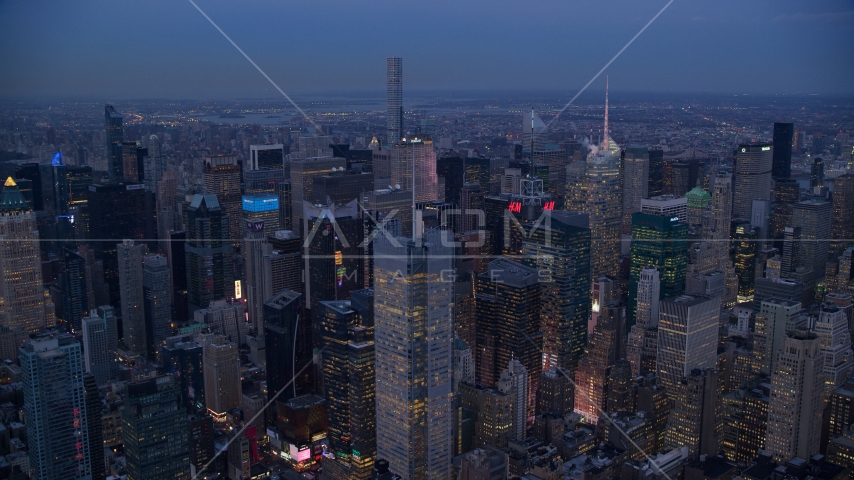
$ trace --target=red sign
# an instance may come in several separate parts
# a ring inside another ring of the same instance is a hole
[[[554,210],[554,201],[550,201],[546,202],[543,208],[543,210]]]
[[[521,202],[510,202],[508,209],[510,211],[516,213],[520,213],[521,211],[521,206],[522,206]]]

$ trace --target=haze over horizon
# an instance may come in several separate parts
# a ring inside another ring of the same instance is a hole
[[[440,1],[428,8],[394,3],[389,0],[368,3],[339,1],[288,3],[259,0],[239,6],[219,0],[198,0],[198,5],[290,95],[381,92],[384,86],[385,56],[403,56],[405,92],[562,92],[570,98],[667,3],[611,0],[592,5],[543,1],[527,5],[501,0],[484,6]],[[7,67],[0,71],[0,96],[5,98],[178,99],[277,98],[279,93],[187,2],[158,0],[143,3],[93,0],[83,4],[56,1],[17,3],[0,0],[0,57]],[[840,0],[809,4],[798,2],[688,2],[676,0],[605,72],[611,76],[611,92],[635,92],[737,94],[814,94],[834,96],[851,94],[850,79],[854,77],[854,52],[854,2]],[[595,81],[585,97],[603,88],[602,79]]]

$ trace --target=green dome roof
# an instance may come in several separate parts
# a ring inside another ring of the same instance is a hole
[[[688,207],[703,208],[707,207],[711,201],[711,195],[703,189],[696,185],[693,189],[686,193],[687,203]]]

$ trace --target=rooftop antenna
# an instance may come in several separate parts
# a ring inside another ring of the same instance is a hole
[[[609,135],[608,130],[609,126],[608,109],[609,111],[608,94],[608,77],[606,74],[606,89],[605,102],[604,123],[603,148],[608,151],[609,147]]]

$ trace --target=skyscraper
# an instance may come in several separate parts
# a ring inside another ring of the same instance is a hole
[[[640,203],[642,198],[649,198],[649,152],[646,147],[632,146],[627,148],[622,162],[623,196],[623,210],[622,233],[631,233],[632,214],[640,211]]]
[[[717,344],[720,309],[720,299],[693,295],[682,295],[662,300],[660,304],[660,319],[658,327],[658,349],[656,366],[658,383],[669,392],[676,391],[679,383],[695,369],[715,368],[717,361]]]
[[[81,326],[81,320],[89,311],[87,280],[86,258],[76,252],[63,247],[62,251],[63,259],[63,268],[59,275],[58,280],[61,296],[61,309],[57,309],[57,317],[61,318],[67,326],[79,332]]]
[[[541,330],[543,334],[543,370],[558,366],[573,374],[584,351],[587,333],[587,322],[590,310],[590,275],[591,237],[588,215],[574,212],[556,211],[549,213],[551,223],[548,229],[541,225],[533,229],[533,223],[525,223],[529,233],[523,244],[523,256],[525,264],[538,269],[541,276],[541,298],[550,299],[543,303],[540,319]]]
[[[807,272],[813,272],[806,277],[807,281],[817,282],[824,278],[830,241],[832,212],[831,204],[825,201],[813,199],[809,199],[794,204],[792,212],[792,226],[800,229],[799,256],[796,266],[805,268]]]
[[[268,397],[272,398],[287,385],[287,389],[279,395],[278,399],[283,402],[310,393],[313,389],[312,367],[305,368],[313,362],[310,320],[303,313],[301,294],[294,291],[284,289],[264,304],[265,351],[267,373]]]
[[[786,178],[790,178],[791,174],[791,165],[793,141],[793,134],[794,132],[792,123],[781,123],[775,122],[773,132],[773,146],[772,169],[772,175],[774,179]]]
[[[529,375],[527,383],[529,390],[526,394],[529,401],[528,416],[533,417],[535,413],[536,390],[542,368],[540,326],[540,290],[538,270],[502,257],[489,263],[487,271],[477,276],[475,302],[477,308],[476,323],[477,340],[474,350],[477,356],[475,363],[478,367],[478,381],[489,387],[493,387],[511,360],[516,359],[523,364]]]
[[[793,333],[797,328],[806,328],[806,318],[801,315],[801,306],[799,302],[776,298],[770,298],[761,300],[755,321],[754,350],[760,371],[766,374],[770,374],[775,371],[777,354],[782,347],[787,334]]]
[[[123,126],[122,128],[123,117],[116,111],[112,105],[107,104],[105,107],[105,125],[106,135],[105,156],[108,161],[108,166],[109,178],[111,182],[121,182],[123,178],[121,151],[114,148],[116,144],[120,145],[123,140]]]
[[[92,465],[87,434],[84,376],[80,344],[69,335],[45,334],[28,340],[20,349],[19,356],[23,383],[24,409],[26,419],[30,474],[32,478],[39,480],[86,478],[91,474]]]
[[[403,97],[402,74],[402,58],[398,57],[387,57],[387,144],[391,145],[399,142],[403,136],[404,132],[403,123]]]
[[[854,235],[854,174],[849,173],[844,175],[839,176],[834,179],[834,189],[832,195],[832,218],[831,237],[833,240],[831,247],[835,252],[840,252],[853,243]]]
[[[651,197],[662,195],[665,193],[664,190],[663,179],[664,175],[663,166],[664,168],[663,150],[659,148],[652,148],[648,150],[649,162],[649,176],[648,189],[647,193]]]
[[[170,336],[172,332],[171,324],[172,314],[171,294],[169,288],[169,274],[166,256],[157,254],[153,254],[144,256],[143,267],[143,295],[146,345],[149,358],[158,358],[162,347],[165,343],[166,338]]]
[[[0,300],[0,316],[5,314],[11,330],[22,328],[33,333],[45,326],[44,296],[38,233],[35,214],[24,198],[15,182],[8,177],[0,194]]]
[[[234,285],[231,242],[229,240],[229,227],[228,218],[215,195],[204,195],[196,194],[186,211],[187,241],[185,247],[187,282],[187,296],[191,311],[206,307],[212,300],[229,299],[234,295]]]
[[[428,135],[409,137],[390,146],[392,152],[389,157],[391,178],[392,184],[399,185],[405,190],[415,190],[416,201],[420,203],[435,201],[439,199],[438,176],[436,172],[436,155],[432,138]],[[417,173],[413,180],[413,172]]]
[[[621,344],[625,326],[624,308],[617,302],[600,306],[600,315],[588,342],[587,350],[581,360],[575,373],[575,412],[582,415],[586,423],[597,424],[601,413],[606,407],[608,387],[607,380],[610,372],[610,368],[620,356],[619,348]]]
[[[245,295],[249,321],[256,335],[263,335],[263,303],[272,296],[271,281],[266,278],[264,264],[266,255],[272,254],[272,249],[267,241],[264,222],[251,222],[246,222],[246,231],[242,248],[245,263],[246,275]]]
[[[743,144],[738,147],[735,157],[734,170],[734,192],[732,212],[734,217],[751,218],[752,200],[757,199],[770,200],[772,183],[772,147],[767,144]]]
[[[452,452],[452,408],[453,284],[442,280],[443,272],[453,269],[453,250],[439,237],[447,232],[430,229],[423,237],[417,231],[413,241],[402,237],[394,242],[384,237],[376,239],[374,265],[377,421],[377,455],[389,462],[392,471],[410,479],[443,478],[449,475]]]
[[[210,344],[203,345],[204,351],[204,367],[205,399],[206,407],[210,413],[216,417],[222,417],[230,410],[236,408],[241,405],[242,392],[240,384],[240,368],[238,346],[223,336],[215,336]]]
[[[150,135],[143,170],[143,181],[147,191],[156,194],[158,184],[165,171],[165,163],[161,151],[161,143],[159,138],[155,135]]]
[[[819,338],[821,342],[821,351],[824,357],[823,362],[824,368],[825,394],[829,395],[834,389],[843,385],[854,373],[854,355],[852,351],[848,317],[846,312],[833,303],[828,302],[821,305],[818,318],[813,327],[813,331]]]
[[[146,244],[135,244],[133,240],[126,240],[117,246],[119,286],[120,290],[123,334],[123,341],[129,350],[138,354],[143,354],[147,353],[146,343],[145,304],[143,284],[143,260],[148,251]]]
[[[781,348],[777,351],[775,366],[772,376],[771,398],[769,403],[768,422],[765,450],[778,462],[785,462],[796,456],[806,459],[819,452],[824,390],[823,377],[824,357],[821,351],[821,341],[816,335],[800,330],[787,336]]]
[[[643,213],[633,213],[632,218],[632,240],[630,248],[630,277],[628,302],[630,309],[629,324],[634,323],[634,313],[637,307],[636,299],[641,270],[650,267],[658,269],[660,285],[660,295],[666,297],[678,295],[684,290],[687,267],[687,246],[688,225],[678,216],[651,215]]]
[[[655,371],[657,352],[660,291],[660,282],[658,269],[647,267],[639,271],[635,298],[635,323],[630,329],[627,342],[627,358],[631,365],[631,371],[634,376],[644,375]]]
[[[349,474],[342,477],[357,480],[370,479],[370,470],[376,456],[375,372],[373,330],[373,317],[354,310],[349,301],[328,301],[320,304],[323,326],[322,344],[323,348],[323,381],[327,402],[329,448],[335,464]],[[326,472],[327,459],[324,459],[324,472]]]
[[[163,375],[128,384],[125,405],[122,415],[122,437],[125,453],[128,480],[190,480],[188,429],[186,418],[186,412],[181,403],[181,397],[177,382],[172,375]]]
[[[118,360],[116,356],[118,344],[117,323],[112,306],[101,306],[93,310],[91,315],[82,319],[82,333],[85,371],[93,375],[97,385],[103,386],[118,378]]]
[[[590,281],[601,276],[618,277],[618,272],[620,249],[620,235],[622,220],[622,183],[620,175],[620,151],[610,138],[606,137],[607,148],[595,149],[590,153],[585,161],[571,163],[567,169],[566,210],[583,212],[589,215],[589,221],[591,237],[590,270]]]
[[[674,386],[668,393],[673,405],[669,415],[665,439],[665,449],[677,448],[687,446],[691,456],[695,458],[701,454],[714,455],[718,453],[718,442],[722,427],[720,420],[721,406],[719,393],[720,387],[718,371],[711,369],[694,369]]]
[[[131,184],[115,183],[113,184],[94,184],[89,187],[89,197],[88,201],[90,238],[101,240],[91,244],[95,259],[103,262],[104,280],[110,287],[110,305],[117,306],[121,305],[120,290],[114,287],[119,284],[117,245],[127,239],[140,241],[145,238],[145,193],[143,184]]]
[[[206,196],[215,196],[224,216],[224,220],[228,226],[226,240],[231,245],[236,247],[240,244],[241,204],[241,169],[236,155],[218,155],[205,157],[203,176]]]
[[[313,192],[314,178],[330,173],[339,169],[345,170],[346,159],[338,157],[313,157],[296,159],[290,161],[292,211],[287,213],[292,219],[292,226],[296,232],[305,235],[306,231],[301,231],[303,223],[305,202],[313,199]]]

